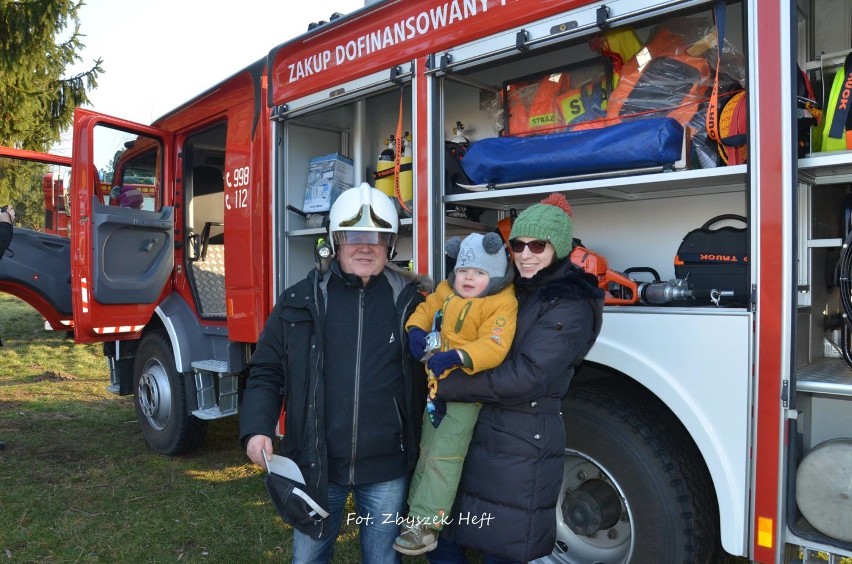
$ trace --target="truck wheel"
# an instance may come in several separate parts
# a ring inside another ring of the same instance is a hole
[[[185,383],[186,376],[176,371],[172,347],[165,331],[152,331],[143,337],[135,358],[134,373],[135,408],[144,437],[154,451],[167,455],[177,455],[187,453],[200,445],[206,432],[206,422],[191,415],[188,410]]]
[[[718,517],[711,481],[690,438],[671,414],[649,400],[641,401],[642,392],[619,390],[597,384],[571,389],[563,409],[567,440],[563,484],[557,507],[557,540],[554,552],[545,561],[564,563],[618,563],[641,562],[696,563],[711,562],[718,543]]]

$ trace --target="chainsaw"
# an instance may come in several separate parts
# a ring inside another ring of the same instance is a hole
[[[661,281],[658,274],[652,269],[638,268],[628,269],[623,273],[609,269],[606,258],[578,244],[569,255],[570,262],[597,278],[598,287],[605,292],[604,305],[630,305],[640,303],[646,305],[663,305],[671,303],[706,299],[718,307],[723,297],[731,297],[735,292],[721,290],[697,291],[692,288],[686,278]],[[652,282],[639,282],[629,277],[630,272],[648,271],[655,277]]]

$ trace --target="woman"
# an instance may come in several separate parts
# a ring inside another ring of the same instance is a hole
[[[595,278],[571,264],[568,257],[572,249],[573,232],[570,207],[562,194],[554,194],[525,210],[516,218],[509,237],[516,271],[515,282],[519,308],[516,336],[506,361],[494,369],[471,376],[457,370],[441,382],[437,395],[449,402],[482,402],[482,407],[466,459],[456,503],[437,549],[428,554],[432,564],[466,562],[462,546],[483,552],[486,563],[525,562],[551,553],[556,535],[555,510],[563,474],[565,432],[561,414],[561,398],[566,395],[576,366],[580,363],[598,336],[602,320],[603,292],[597,287]]]

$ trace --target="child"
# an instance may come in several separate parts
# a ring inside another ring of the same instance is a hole
[[[456,237],[446,243],[448,255],[458,257],[454,270],[423,303],[419,305],[406,323],[409,339],[409,349],[415,358],[424,359],[428,330],[440,331],[440,350],[425,359],[430,378],[430,398],[434,398],[424,415],[420,455],[411,483],[408,500],[409,514],[393,547],[403,555],[420,555],[437,547],[437,539],[456,495],[463,463],[481,405],[473,403],[452,403],[444,405],[435,395],[439,378],[457,365],[470,374],[495,367],[503,361],[509,351],[515,331],[518,305],[511,282],[514,270],[509,267],[502,240],[497,233],[473,233],[460,242]],[[432,406],[438,407],[436,412],[429,411]]]

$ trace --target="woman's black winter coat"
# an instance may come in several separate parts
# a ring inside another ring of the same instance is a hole
[[[549,554],[553,550],[556,532],[555,511],[563,474],[565,431],[561,413],[561,400],[568,391],[575,369],[595,342],[602,323],[603,293],[596,285],[596,279],[562,259],[530,279],[515,278],[519,307],[516,336],[507,358],[499,367],[470,376],[457,370],[439,384],[439,396],[448,401],[479,402],[483,403],[465,464],[451,523],[445,534],[457,543],[497,557],[524,562]]]
[[[324,356],[334,354],[334,350],[324,351],[321,329],[325,315],[325,289],[329,274],[322,278],[315,269],[307,277],[282,293],[267,321],[251,361],[251,369],[243,399],[240,417],[240,439],[243,449],[251,436],[261,434],[273,438],[282,403],[286,400],[286,429],[281,445],[281,454],[294,460],[300,468],[311,496],[323,507],[327,507],[328,461],[325,430],[323,362]],[[426,397],[425,372],[422,364],[413,360],[407,352],[407,335],[402,325],[418,304],[425,299],[420,290],[428,290],[428,280],[410,273],[386,267],[383,274],[391,285],[396,306],[396,321],[403,361],[401,367],[406,394],[400,413],[404,445],[409,471],[413,471],[419,452],[420,425]]]

